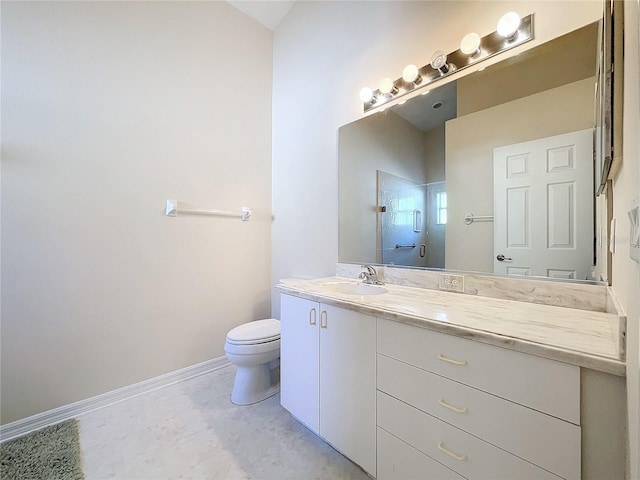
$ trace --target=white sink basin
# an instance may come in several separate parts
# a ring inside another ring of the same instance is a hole
[[[355,295],[378,295],[386,293],[388,291],[384,286],[360,283],[352,283],[344,282],[342,283],[329,283],[324,285],[324,287],[331,289],[339,293]]]

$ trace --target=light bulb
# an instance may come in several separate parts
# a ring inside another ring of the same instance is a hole
[[[422,80],[419,74],[418,68],[414,64],[409,64],[403,69],[402,77],[405,82],[418,84]]]
[[[497,33],[501,36],[509,40],[514,38],[518,31],[521,21],[520,16],[515,12],[508,12],[502,16],[498,22],[497,27]]]
[[[462,38],[460,45],[460,51],[465,54],[473,57],[480,53],[480,46],[481,40],[480,36],[476,33],[469,33]]]
[[[381,80],[379,84],[379,89],[382,94],[387,95],[391,95],[395,94],[398,90],[391,79],[387,77],[386,77],[382,79]]]
[[[438,69],[445,65],[447,57],[444,51],[440,50],[436,50],[438,51],[434,52],[431,58],[431,63],[430,63],[433,68]]]
[[[450,69],[450,65],[446,63],[447,59],[447,56],[443,50],[438,50],[432,54],[430,65],[434,68],[439,71],[441,75],[447,74]]]
[[[373,92],[369,87],[365,87],[360,90],[360,91],[359,95],[360,99],[363,103],[367,103],[371,102],[374,98]]]

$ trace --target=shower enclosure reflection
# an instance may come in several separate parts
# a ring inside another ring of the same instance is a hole
[[[437,182],[426,184],[418,184],[413,181],[378,170],[377,174],[378,222],[377,235],[378,243],[377,262],[389,265],[411,265],[421,267],[444,268],[445,262],[446,195],[444,182]]]

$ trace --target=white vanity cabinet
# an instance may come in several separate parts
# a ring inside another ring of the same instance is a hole
[[[281,404],[295,417],[374,477],[376,473],[376,318],[365,314],[289,295],[281,294]]]
[[[581,479],[580,368],[575,366],[378,318],[377,345],[377,380],[378,478],[442,478],[445,466],[448,477],[483,478],[536,479],[548,478]],[[414,459],[415,470],[409,470],[405,457]]]

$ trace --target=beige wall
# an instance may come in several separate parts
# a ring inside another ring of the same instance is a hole
[[[237,324],[269,315],[272,33],[224,2],[2,2],[2,333],[1,356],[2,423],[6,423],[222,355],[225,333]],[[245,205],[254,209],[252,221],[207,217],[164,217],[164,202],[169,197],[210,208],[239,211]]]
[[[632,205],[632,200],[640,195],[640,141],[638,137],[640,130],[640,26],[639,3],[635,0],[626,0],[624,4],[625,20],[625,43],[623,165],[613,185],[613,200],[614,217],[617,221],[616,250],[613,256],[613,288],[626,310],[628,316],[627,335],[627,395],[630,442],[630,477],[636,479],[640,478],[640,414],[640,401],[639,397],[640,379],[640,266],[629,258],[629,220],[626,214]]]
[[[475,215],[493,215],[493,148],[569,132],[591,128],[593,120],[593,91],[595,79],[591,78],[553,89],[448,121],[446,125],[446,176],[449,220],[446,229],[445,266],[450,269],[493,272],[493,222],[479,222],[468,225],[462,221],[469,212]]]
[[[380,170],[419,183],[424,182],[425,172],[424,152],[425,134],[410,123],[393,112],[384,112],[344,126],[339,130],[338,148],[341,161],[339,165],[339,175],[344,181],[340,186],[339,196],[341,205],[339,222],[341,239],[339,257],[343,262],[376,263],[377,231],[377,194],[376,171]]]
[[[445,181],[445,124],[442,125],[425,132],[425,150],[424,157],[426,168],[425,183],[432,183]]]
[[[457,115],[461,116],[524,97],[545,91],[594,76],[597,60],[598,22],[593,23],[545,43],[525,55],[520,55],[470,76],[461,78],[458,84],[458,98]]]

